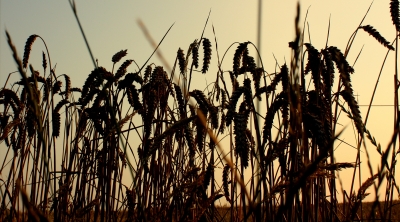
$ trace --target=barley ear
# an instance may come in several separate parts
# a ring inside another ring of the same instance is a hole
[[[113,55],[112,60],[113,63],[116,63],[120,61],[123,57],[127,55],[127,48],[126,50],[122,50]]]
[[[127,70],[127,67],[134,61],[132,60],[126,60],[120,67],[116,73],[115,76],[115,80],[117,80],[122,77],[122,76],[126,74]]]
[[[206,191],[210,183],[212,176],[212,175],[214,172],[214,166],[210,163],[212,162],[209,162],[204,175],[203,186]]]
[[[64,99],[65,100],[62,100],[57,104],[52,113],[52,122],[53,130],[52,135],[56,137],[58,137],[60,133],[61,119],[59,112],[59,111],[61,108],[63,106],[68,103],[69,103],[68,100]]]
[[[64,74],[66,84],[65,85],[65,99],[68,99],[69,97],[69,95],[71,91],[71,84],[70,77],[68,75]]]
[[[52,116],[52,128],[53,126],[52,136],[57,137],[58,137],[60,133],[61,121],[61,117],[59,113],[53,111]]]
[[[280,75],[281,73],[282,83],[281,81],[282,86],[282,90],[283,92],[287,92],[287,91],[289,87],[289,71],[286,64],[284,64],[283,66],[282,64],[281,71]]]
[[[221,117],[221,122],[219,128],[219,133],[223,134],[226,126],[225,121],[226,123],[226,116],[223,111]]]
[[[108,72],[102,67],[98,67],[91,72],[86,79],[84,84],[82,88],[81,98],[79,100],[80,102],[85,100],[85,97],[87,97],[90,90],[91,92],[92,90],[92,89],[98,86],[102,83],[102,80],[98,78],[102,76],[104,72]]]
[[[392,21],[396,28],[397,32],[399,32],[400,30],[400,25],[399,8],[399,1],[397,0],[391,0],[390,5],[390,10]]]
[[[185,56],[183,51],[180,47],[177,52],[177,57],[178,61],[181,74],[184,74],[185,72]]]
[[[361,202],[368,194],[365,193],[366,190],[374,183],[375,179],[379,178],[379,173],[376,174],[366,180],[361,186],[358,191],[357,196],[354,195],[353,198],[354,204],[350,210],[350,220],[354,220],[353,219],[356,215],[359,208],[361,204]]]
[[[256,156],[254,152],[255,152],[255,139],[253,135],[251,130],[247,128],[246,129],[245,133],[247,138],[247,139],[250,152]]]
[[[308,61],[305,68],[304,73],[307,74],[310,72],[311,72],[312,77],[314,84],[315,89],[318,91],[320,90],[320,72],[319,74],[320,66],[320,55],[318,51],[312,45],[308,43],[305,43],[306,48],[307,46],[308,57]]]
[[[211,125],[213,128],[214,129],[218,129],[219,125],[218,116],[218,107],[214,106],[211,105],[208,109],[210,114],[209,114],[211,121]]]
[[[276,90],[276,87],[278,84],[282,79],[282,72],[277,74],[276,74],[270,85],[261,87],[261,88],[256,89],[256,91],[255,96],[260,98],[261,96],[261,94],[266,93],[267,95],[267,96],[272,92]]]
[[[379,154],[382,155],[382,151],[380,143],[377,143],[376,139],[374,139],[376,138],[372,136],[369,130],[365,128],[364,131],[365,129],[366,136],[375,147],[376,147]]]
[[[192,129],[188,126],[187,125],[184,132],[185,136],[185,137],[189,151],[189,163],[192,167],[194,164],[195,151],[193,135]]]
[[[324,61],[324,65],[322,73],[322,78],[324,85],[325,89],[324,90],[325,98],[331,98],[331,93],[334,80],[334,66],[331,54],[326,50],[322,50],[323,59]]]
[[[192,55],[193,65],[196,67],[194,68],[198,68],[199,63],[198,58],[199,55],[198,48],[197,40],[195,40],[190,46],[190,47],[192,51]]]
[[[186,115],[186,110],[183,95],[180,86],[174,83],[173,85],[174,85],[175,92],[178,103],[180,118],[184,118],[188,115]]]
[[[247,49],[248,42],[243,42],[245,43],[240,43],[235,52],[233,60],[233,74],[237,77],[239,75],[240,61],[241,60],[243,55]]]
[[[390,44],[378,31],[371,26],[369,25],[365,25],[367,26],[361,26],[360,28],[364,30],[364,31],[368,33],[373,37],[380,43],[387,48],[394,51],[395,50],[393,46],[391,45]]]
[[[263,144],[266,144],[267,140],[271,138],[271,131],[273,123],[274,118],[276,113],[282,106],[286,106],[288,103],[285,97],[286,95],[286,93],[284,92],[279,93],[276,98],[271,105],[266,114],[265,121],[263,129],[263,140],[264,140]]]
[[[229,186],[228,177],[230,168],[228,164],[227,164],[224,166],[222,179],[223,181],[223,187],[224,195],[227,201],[230,202],[231,202],[229,191],[229,187],[228,184]]]
[[[23,60],[23,68],[27,68],[27,66],[31,50],[32,46],[34,42],[38,36],[39,35],[31,35],[27,40],[26,44],[25,44]]]
[[[20,119],[16,119],[14,120],[9,123],[4,127],[3,132],[0,138],[0,142],[1,141],[7,138],[12,128],[16,128],[20,123]]]
[[[0,90],[0,98],[2,97],[5,99],[3,100],[5,108],[9,103],[14,113],[14,119],[18,118],[19,115],[22,109],[22,107],[21,109],[22,104],[21,100],[20,100],[15,92],[9,89],[4,88]],[[22,92],[21,95],[23,95]],[[25,90],[25,87],[24,88]],[[22,99],[22,96],[21,97]]]
[[[138,84],[143,84],[143,80],[141,76],[136,72],[134,73],[130,73],[126,74],[124,79],[119,81],[118,84],[118,89],[122,89],[126,88],[130,86],[135,82],[140,83]]]
[[[350,163],[344,162],[346,163],[340,163],[328,164],[324,166],[322,166],[320,167],[326,170],[333,171],[331,170],[340,171],[342,169],[350,168],[354,168],[356,164]]]
[[[62,86],[62,82],[60,81],[56,81],[53,85],[52,89],[54,94],[58,93],[59,92],[60,92]]]
[[[234,124],[235,144],[235,150],[236,154],[240,157],[242,165],[246,168],[247,168],[249,159],[249,143],[247,142],[246,131],[249,114],[248,110],[243,112],[237,113],[234,116]]]
[[[198,149],[201,153],[203,150],[205,137],[206,135],[206,130],[202,123],[200,119],[198,118],[196,121],[196,142],[198,146]]]
[[[261,78],[263,74],[264,70],[261,68],[257,68],[252,72],[252,76],[254,84],[254,89],[256,93],[260,88],[260,84]],[[260,102],[261,100],[261,96],[257,96],[257,98],[258,98]]]
[[[47,67],[47,62],[45,53],[42,51],[42,66],[44,69],[45,71]]]
[[[211,56],[211,43],[208,38],[203,38],[203,45],[204,55],[203,62],[202,73],[205,74],[208,70],[210,64]]]
[[[244,98],[246,102],[248,107],[251,107],[253,103],[253,102],[252,98],[253,100],[251,85],[251,80],[248,78],[247,77],[244,81],[243,86],[244,93],[243,91]]]
[[[329,50],[332,56],[332,60],[335,62],[338,69],[344,86],[344,91],[343,89],[340,93],[344,99],[348,104],[353,115],[356,127],[358,131],[361,135],[365,132],[364,131],[363,123],[360,110],[356,100],[355,100],[351,83],[350,74],[354,72],[354,69],[349,65],[341,51],[335,47],[331,46]]]
[[[143,78],[144,83],[147,83],[152,72],[152,68],[151,65],[148,65],[145,70]]]
[[[231,124],[236,108],[237,103],[240,97],[243,93],[245,91],[243,87],[238,87],[232,94],[231,98],[230,98],[228,110],[226,115],[226,119],[225,120],[226,126],[228,126]]]
[[[139,99],[139,95],[137,90],[135,86],[134,85],[130,85],[130,86],[126,88],[127,92],[128,101],[130,104],[134,109],[139,111],[139,113],[141,113],[143,109],[143,107]]]

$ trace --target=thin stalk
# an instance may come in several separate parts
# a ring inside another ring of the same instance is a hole
[[[68,0],[69,3],[76,19],[82,35],[84,39],[88,51],[94,66],[94,68],[97,68],[97,63],[96,63],[87,39],[82,26],[78,17],[75,2],[75,0]]]

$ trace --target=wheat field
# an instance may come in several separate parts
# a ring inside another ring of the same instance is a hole
[[[201,35],[189,45],[178,48],[171,68],[152,63],[137,64],[124,48],[110,56],[113,67],[104,67],[92,57],[93,67],[82,86],[76,86],[68,74],[60,74],[55,71],[44,38],[35,34],[28,37],[21,58],[9,34],[6,30],[7,41],[19,72],[10,74],[0,91],[0,140],[7,148],[6,155],[1,158],[0,199],[0,221],[375,221],[400,221],[395,196],[399,195],[395,169],[398,154],[399,114],[398,105],[393,119],[396,123],[391,140],[385,148],[380,145],[367,127],[367,118],[363,118],[352,85],[352,77],[358,73],[349,62],[347,56],[357,33],[369,35],[391,53],[398,53],[397,40],[390,42],[371,25],[360,24],[350,38],[347,47],[328,46],[319,50],[305,40],[298,4],[295,20],[295,36],[287,42],[293,56],[272,72],[265,69],[259,57],[257,46],[252,42],[234,42],[226,51],[233,51],[233,59],[219,54],[217,37]],[[338,123],[339,118],[347,118],[353,123],[358,142],[354,162],[339,162],[335,155],[335,147],[344,129]],[[381,162],[377,171],[367,159],[368,169],[361,169],[361,152],[368,154],[365,143],[370,143],[378,151]],[[34,67],[30,64],[32,45],[42,42],[46,48],[42,54],[42,67]],[[389,9],[395,32],[400,32],[399,1],[391,0]],[[341,169],[354,172],[350,189],[341,191],[338,173]],[[193,75],[207,75],[215,80],[203,88],[196,88]],[[356,172],[371,171],[370,177],[362,181],[357,188]],[[385,190],[384,197],[378,198],[377,190],[382,186]],[[11,75],[19,75],[20,81],[8,82]],[[398,102],[398,82],[392,90]],[[367,195],[375,195],[373,202],[364,202]],[[211,65],[217,67],[217,73],[209,71]],[[70,4],[78,20],[75,5]],[[129,67],[135,67],[136,72],[128,72]],[[395,81],[399,81],[395,67]],[[164,38],[155,47],[153,55]],[[146,27],[141,24],[146,36]]]

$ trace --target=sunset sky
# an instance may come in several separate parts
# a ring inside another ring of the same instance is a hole
[[[123,49],[129,50],[126,58],[133,59],[140,67],[148,58],[154,50],[139,27],[138,18],[145,24],[155,41],[159,42],[170,26],[174,25],[161,45],[160,50],[172,68],[178,48],[186,50],[192,42],[200,37],[210,10],[211,14],[204,35],[212,41],[213,55],[209,74],[205,75],[198,74],[199,84],[194,86],[202,90],[204,81],[210,82],[214,81],[217,68],[214,36],[212,27],[214,26],[220,58],[232,43],[250,41],[257,45],[257,23],[258,1],[231,0],[182,1],[77,1],[76,5],[79,18],[89,42],[92,51],[100,66],[112,69],[111,57],[117,52]],[[45,41],[50,52],[52,67],[56,66],[56,75],[67,74],[72,78],[72,87],[81,87],[87,76],[93,69],[93,64],[68,1],[45,1],[0,0],[0,87],[3,87],[9,73],[17,70],[5,37],[5,29],[9,32],[21,58],[26,40],[32,34],[40,35]],[[327,40],[328,26],[330,19],[330,29],[328,46],[335,46],[344,51],[351,35],[356,30],[372,1],[351,1],[301,0],[301,27],[303,27],[307,10],[306,31],[305,42],[310,42],[308,35],[309,31],[312,45],[318,49],[324,48]],[[270,74],[276,71],[275,57],[279,65],[290,62],[291,53],[287,43],[294,39],[294,20],[296,13],[296,1],[262,1],[261,55],[265,70]],[[353,65],[358,54],[362,51],[354,67],[355,73],[351,76],[354,92],[359,100],[362,116],[365,117],[370,99],[387,50],[368,34],[360,31],[357,35],[348,57],[349,64]],[[393,81],[395,53],[391,51],[384,67],[374,100],[375,105],[371,110],[367,127],[385,150],[393,131]],[[373,25],[390,43],[394,40],[396,33],[390,16],[389,1],[375,1],[362,25]],[[336,150],[337,162],[355,162],[356,150],[342,143]],[[41,40],[36,40],[31,51],[30,63],[37,69],[41,70],[41,54],[45,49]],[[356,142],[351,121],[338,123],[348,127],[340,138],[355,146]],[[375,172],[381,157],[368,140],[367,145]],[[226,71],[232,69],[232,57],[236,46],[228,51],[222,66]],[[344,189],[351,189],[347,182],[351,176],[352,170],[344,170],[340,175],[345,184]],[[370,176],[363,151],[362,156],[363,169],[362,182]],[[162,65],[155,55],[150,61],[158,65]],[[12,82],[20,78],[18,73],[12,75]],[[0,143],[0,156],[4,151],[5,145]],[[138,69],[132,65],[127,72],[133,72]]]

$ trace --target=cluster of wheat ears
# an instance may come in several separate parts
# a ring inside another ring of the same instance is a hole
[[[193,42],[186,51],[179,49],[171,73],[167,72],[163,67],[153,64],[138,66],[131,58],[121,62],[127,55],[127,50],[121,50],[112,57],[113,66],[111,71],[96,64],[81,88],[71,86],[71,80],[67,74],[57,75],[52,67],[49,54],[43,52],[42,71],[28,64],[32,45],[39,40],[46,44],[39,35],[31,35],[26,42],[22,62],[8,32],[6,35],[22,80],[12,83],[6,82],[0,92],[0,141],[8,148],[1,164],[0,195],[0,221],[258,221],[343,221],[373,219],[391,220],[394,193],[398,192],[394,174],[397,153],[395,147],[398,135],[398,123],[394,129],[393,139],[384,151],[366,127],[353,93],[350,75],[355,71],[346,59],[357,32],[363,29],[391,52],[398,50],[370,25],[360,25],[351,37],[344,52],[333,46],[318,50],[309,43],[304,43],[298,14],[295,39],[288,44],[293,54],[289,65],[284,63],[276,73],[267,73],[249,52],[250,48],[258,50],[252,42],[234,43],[235,50],[232,66],[224,69],[215,44],[203,36]],[[336,171],[346,168],[360,169],[360,151],[367,138],[376,147],[381,156],[381,165],[378,172],[363,182],[359,189],[347,190],[340,201],[338,197]],[[333,145],[339,134],[336,123],[340,112],[345,112],[354,123],[359,138],[357,155],[354,163],[335,162]],[[376,200],[370,213],[362,213],[362,202],[369,187],[377,188],[386,183],[384,205]],[[215,76],[215,80],[204,89],[193,89],[192,76],[201,73]],[[390,10],[396,32],[400,32],[399,2],[391,0]],[[212,57],[218,70],[217,75],[208,73]],[[122,177],[131,177],[133,182],[125,185]],[[266,113],[259,113],[258,106],[266,106]],[[128,73],[128,68],[137,65],[137,71]],[[394,95],[398,101],[398,84]],[[396,113],[395,120],[400,121]]]

